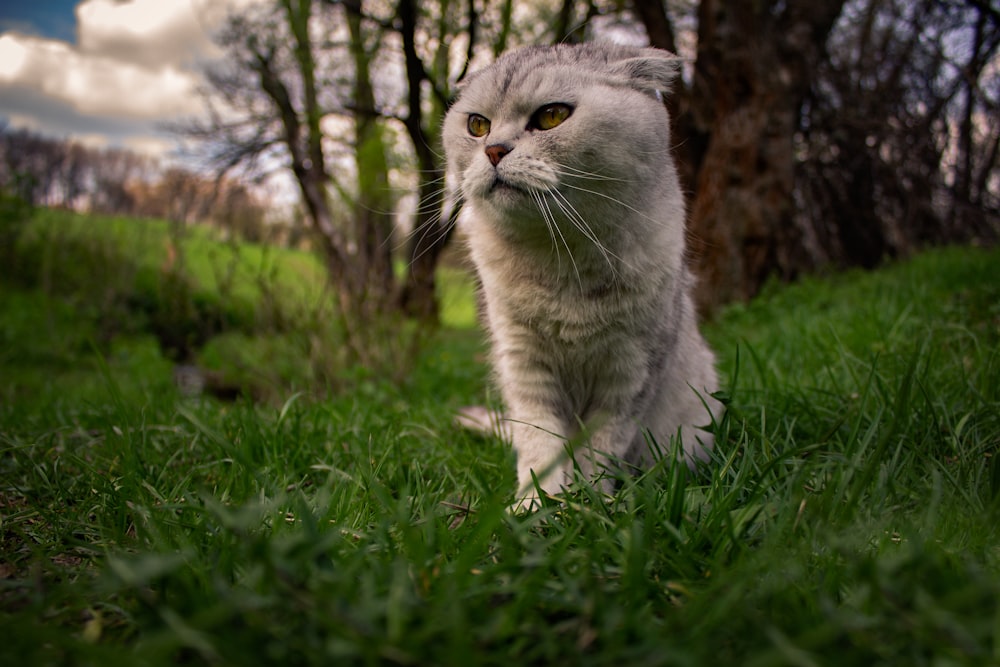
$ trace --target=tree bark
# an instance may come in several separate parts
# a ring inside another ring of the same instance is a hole
[[[632,4],[635,11],[646,31],[651,46],[669,51],[673,53],[677,52],[675,37],[673,27],[666,10],[663,0],[633,0]]]
[[[794,140],[800,108],[808,92],[811,73],[820,61],[825,40],[840,12],[844,0],[770,2],[762,3],[751,0],[702,0],[699,9],[699,47],[690,99],[691,124],[696,135],[707,137],[703,150],[691,155],[694,193],[690,214],[693,264],[700,281],[695,295],[703,312],[711,311],[725,302],[753,297],[771,274],[789,278],[800,270],[801,238],[795,229],[792,215],[795,168]]]
[[[682,187],[685,192],[692,192],[696,180],[695,167],[703,158],[707,137],[694,126],[691,115],[688,111],[693,91],[686,88],[682,79],[678,76],[671,91],[665,91],[664,103],[669,115],[674,148],[674,155]],[[633,0],[632,5],[646,32],[651,46],[676,53],[677,49],[674,27],[667,12],[663,0]]]
[[[425,323],[435,325],[439,320],[439,310],[436,292],[436,270],[439,258],[452,234],[454,220],[442,220],[444,171],[434,148],[439,140],[438,132],[426,126],[423,109],[423,84],[428,78],[427,71],[416,49],[417,20],[417,6],[415,0],[400,0],[397,6],[407,79],[407,113],[404,124],[416,155],[419,172],[418,197],[413,230],[408,248],[408,262],[406,278],[399,295],[399,303],[405,313]],[[432,107],[441,111],[430,115],[436,120],[443,114],[443,100],[435,98],[430,102]],[[469,19],[472,24],[476,21],[474,6],[470,0]],[[475,34],[473,28],[469,33],[470,38]]]
[[[350,49],[355,69],[354,86],[355,163],[358,174],[358,195],[354,208],[355,241],[357,246],[356,269],[359,273],[358,279],[364,283],[361,290],[365,308],[374,312],[385,311],[394,307],[391,300],[395,290],[395,277],[392,264],[392,229],[391,202],[385,142],[376,105],[370,70],[370,57],[367,50],[362,22],[363,11],[362,0],[345,0],[347,19],[350,35]]]
[[[255,51],[253,67],[259,75],[261,87],[271,100],[281,119],[285,144],[289,151],[292,171],[299,186],[307,212],[320,239],[331,283],[338,292],[342,308],[353,307],[357,291],[346,251],[347,245],[344,233],[334,222],[326,192],[329,179],[322,150],[321,114],[316,93],[315,76],[315,64],[309,39],[308,28],[311,6],[310,0],[281,0],[295,43],[295,55],[304,92],[305,128],[301,123],[288,89],[274,68],[273,53],[261,50]]]

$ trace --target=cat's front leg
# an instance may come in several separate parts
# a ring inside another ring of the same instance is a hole
[[[575,469],[579,469],[581,477],[608,495],[613,493],[615,475],[627,464],[625,460],[628,450],[640,431],[635,419],[625,415],[612,414],[597,418],[590,423],[594,428],[569,439],[565,434],[569,431],[559,419],[540,414],[528,420],[517,420],[511,425],[514,447],[517,454],[518,485],[517,506],[526,508],[539,499],[534,479],[545,495],[556,495],[573,482]]]
[[[567,447],[566,426],[560,418],[552,413],[541,410],[524,410],[513,409],[508,425],[517,459],[517,485],[516,506],[528,508],[537,502],[539,488],[545,495],[555,495],[572,482],[573,470]]]
[[[494,360],[506,408],[505,426],[516,455],[517,486],[515,507],[529,508],[538,503],[539,490],[546,495],[553,495],[572,482],[572,466],[566,449],[573,425],[572,416],[564,388],[552,367],[552,354],[543,347],[532,329],[505,318],[499,312],[490,314],[498,332],[494,345]]]
[[[639,426],[636,419],[624,414],[608,414],[589,420],[590,429],[585,440],[585,446],[578,448],[574,456],[583,476],[605,493],[609,495],[613,493],[615,475],[628,465],[626,460],[629,449],[639,434]]]

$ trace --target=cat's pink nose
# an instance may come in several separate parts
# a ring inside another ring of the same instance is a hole
[[[503,157],[510,153],[511,149],[502,144],[493,144],[485,147],[485,152],[493,166],[497,166],[499,162],[503,159]]]

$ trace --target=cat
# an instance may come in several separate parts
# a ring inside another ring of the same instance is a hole
[[[529,506],[537,500],[537,489],[551,496],[574,482],[574,465],[586,479],[600,478],[604,491],[613,488],[603,469],[650,466],[656,446],[668,452],[675,437],[689,466],[708,457],[714,436],[703,429],[720,416],[723,407],[712,395],[718,387],[713,354],[699,332],[691,294],[693,280],[685,264],[685,206],[670,148],[669,121],[662,99],[676,75],[680,60],[664,50],[589,43],[516,49],[465,79],[445,119],[443,130],[448,182],[462,208],[458,221],[480,282],[494,370],[505,406],[502,426],[495,415],[476,408],[464,414],[464,424],[494,429],[511,441],[517,458],[517,506]]]

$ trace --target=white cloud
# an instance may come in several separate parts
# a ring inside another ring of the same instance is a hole
[[[18,40],[3,34],[0,38],[0,81],[7,79],[12,79],[17,76],[25,67],[29,56],[27,47]]]
[[[162,149],[163,136],[156,128],[157,123],[198,114],[203,109],[197,89],[200,78],[197,63],[218,56],[210,35],[229,10],[261,1],[255,0],[87,0],[77,5],[77,45],[11,31],[0,34],[0,118],[6,117],[12,125],[65,136],[75,134],[74,125],[94,142],[96,127],[109,128],[106,135],[115,142]]]
[[[171,64],[154,69],[104,56],[85,54],[63,42],[14,34],[0,35],[0,86],[22,86],[32,88],[52,98],[65,102],[84,114],[157,119],[198,112],[196,91],[197,77],[193,72],[186,72]]]
[[[164,156],[174,151],[178,148],[178,141],[150,136],[134,136],[126,139],[123,143],[125,147],[135,152],[155,156]]]
[[[190,65],[202,56],[213,51],[210,35],[211,26],[205,25],[194,4],[190,1],[136,0],[121,2],[114,0],[89,0],[77,6],[78,42],[81,53],[113,59],[120,62],[136,64],[153,69],[171,65]]]

